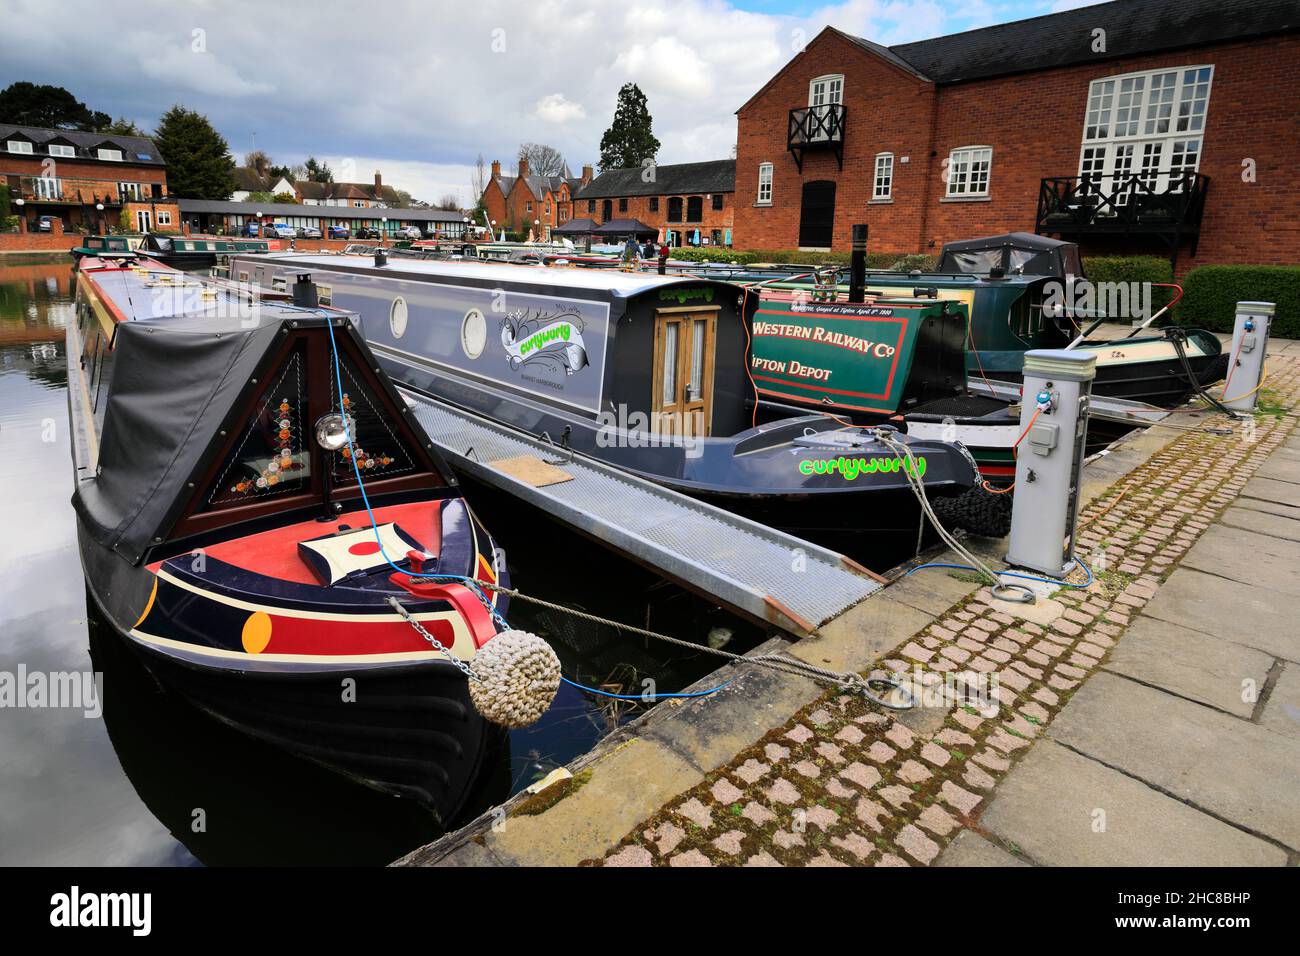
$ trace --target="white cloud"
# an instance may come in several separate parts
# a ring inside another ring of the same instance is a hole
[[[545,96],[538,100],[534,114],[540,119],[549,123],[566,123],[571,121],[584,119],[586,115],[585,109],[581,103],[570,101],[562,93],[553,93]]]

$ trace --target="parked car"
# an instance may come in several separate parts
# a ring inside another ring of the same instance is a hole
[[[261,223],[256,220],[250,220],[244,224],[239,234],[249,238],[260,238],[262,235]]]
[[[292,239],[296,238],[296,232],[295,228],[283,223],[268,224],[264,233],[282,239]]]
[[[361,226],[356,231],[356,237],[360,239],[377,239],[381,238],[380,230],[376,228]]]
[[[53,232],[53,222],[60,221],[58,217],[50,215],[43,215],[36,218],[34,225],[35,230],[39,232]]]
[[[333,239],[351,239],[351,232],[348,227],[336,225],[332,225],[328,227],[328,238]]]
[[[398,239],[420,240],[424,238],[423,233],[418,227],[411,225],[399,227],[394,236]]]
[[[313,239],[319,239],[323,238],[323,234],[319,228],[312,226],[307,226],[303,227],[298,227],[297,234],[298,238]]]

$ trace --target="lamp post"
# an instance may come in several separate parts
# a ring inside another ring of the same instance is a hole
[[[469,230],[470,220],[468,216],[462,217],[463,226],[462,239],[467,241],[469,237]]]
[[[381,216],[381,235],[380,239],[381,245],[385,244],[387,239],[387,226],[388,218],[385,216]]]
[[[104,220],[103,216],[104,206],[103,202],[96,202],[95,207],[97,212],[98,228],[100,234],[104,234],[106,232]]]
[[[542,240],[542,231],[540,227],[540,219],[535,218],[534,221],[536,241],[541,242]]]
[[[255,218],[257,222],[257,231],[256,236],[259,238],[264,238],[262,219],[262,212],[258,209],[255,213]]]
[[[19,226],[21,234],[28,232],[26,219],[22,208],[25,204],[25,199],[20,197],[14,200],[15,205],[19,207]]]

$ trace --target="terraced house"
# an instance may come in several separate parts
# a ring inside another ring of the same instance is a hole
[[[605,171],[575,194],[575,216],[591,219],[597,226],[615,220],[638,220],[661,231],[672,245],[703,245],[728,246],[732,244],[735,210],[736,160],[716,160],[710,161]]]
[[[179,209],[167,193],[166,164],[153,141],[144,137],[15,126],[0,124],[0,181],[7,183],[12,205],[25,229],[35,229],[42,217],[53,217],[57,227],[99,232],[122,223],[123,214],[133,230],[179,230]]]
[[[736,235],[745,248],[847,249],[852,224],[868,222],[874,251],[932,252],[947,241],[1012,231],[1038,232],[1080,242],[1086,252],[1160,254],[1174,259],[1178,271],[1205,263],[1293,263],[1300,260],[1300,197],[1294,188],[1294,158],[1300,150],[1300,70],[1300,5],[1292,0],[1119,0],[919,42],[888,46],[827,27],[738,110]]]
[[[527,159],[520,157],[516,176],[503,176],[500,161],[491,163],[491,176],[485,188],[482,199],[490,221],[496,228],[525,233],[531,228],[539,238],[548,235],[550,230],[569,221],[573,216],[573,197],[575,192],[591,181],[593,173],[592,166],[583,166],[581,177],[543,176],[532,173]]]

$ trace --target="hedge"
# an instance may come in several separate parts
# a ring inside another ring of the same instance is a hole
[[[1236,303],[1240,301],[1265,301],[1275,303],[1277,308],[1270,335],[1285,338],[1300,338],[1300,266],[1207,265],[1192,269],[1183,281],[1185,298],[1178,308],[1180,324],[1222,332],[1231,332],[1234,326]]]
[[[1169,259],[1156,256],[1085,257],[1083,261],[1084,271],[1088,280],[1093,283],[1171,283],[1175,280]],[[1170,301],[1175,293],[1172,289],[1152,288],[1151,307],[1153,312],[1157,311]],[[1165,316],[1156,324],[1170,324]]]
[[[813,252],[794,250],[732,250],[713,248],[688,247],[673,249],[673,258],[689,261],[732,263],[743,265],[761,263],[812,265],[849,265],[850,253],[833,251]],[[917,254],[907,254],[887,252],[868,252],[867,257],[867,268],[874,270],[896,270],[901,271],[933,269],[937,262],[936,257]]]

